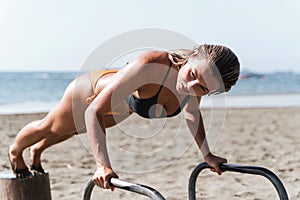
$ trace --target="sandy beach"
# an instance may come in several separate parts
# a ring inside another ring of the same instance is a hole
[[[279,176],[286,188],[291,200],[300,199],[300,153],[299,149],[300,141],[299,133],[300,127],[300,107],[284,108],[232,108],[219,112],[208,109],[203,109],[203,115],[210,145],[213,152],[228,159],[228,163],[234,163],[266,167]],[[121,179],[151,186],[159,191],[169,200],[187,199],[188,179],[194,167],[203,160],[202,156],[189,132],[181,115],[171,119],[159,121],[155,120],[151,121],[144,120],[134,115],[131,118],[108,130],[108,144],[110,157],[113,167]],[[85,135],[76,136],[45,151],[42,158],[43,165],[50,175],[52,199],[57,200],[67,200],[82,199],[82,192],[86,183],[92,176],[95,169],[95,163],[86,143],[87,136]],[[197,192],[197,197],[203,199],[278,199],[276,192],[271,183],[262,177],[226,172],[221,177],[207,170],[198,177]],[[7,148],[13,141],[19,129],[29,122],[44,117],[45,113],[38,114],[0,115],[1,126],[0,131],[1,138],[0,143],[0,161],[1,173],[10,170],[7,155]],[[148,198],[117,189],[113,192],[103,190],[95,187],[92,199],[148,199]],[[28,162],[29,151],[24,151],[24,156]]]

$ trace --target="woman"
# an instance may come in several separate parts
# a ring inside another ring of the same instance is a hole
[[[206,140],[204,127],[199,105],[202,96],[227,91],[236,83],[239,75],[239,62],[237,57],[229,48],[218,45],[205,45],[196,46],[193,50],[179,50],[166,52],[156,51],[145,53],[131,61],[120,70],[104,71],[95,71],[83,75],[74,80],[67,88],[60,103],[43,119],[26,125],[18,134],[14,143],[9,147],[9,158],[14,172],[18,178],[27,178],[34,173],[44,173],[41,163],[41,153],[48,147],[63,141],[81,132],[87,132],[96,163],[97,169],[93,177],[95,184],[106,189],[114,189],[109,183],[109,179],[117,176],[112,169],[107,151],[105,134],[107,128],[113,126],[123,120],[134,112],[145,118],[159,118],[172,117],[178,114],[183,110],[189,128],[206,162],[219,174],[223,173],[219,167],[220,163],[227,162],[226,159],[216,156],[211,153]],[[22,156],[23,149],[31,146],[31,171],[27,168]]]

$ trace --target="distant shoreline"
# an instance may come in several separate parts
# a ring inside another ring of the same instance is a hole
[[[233,95],[213,96],[209,96],[203,97],[201,104],[201,108],[219,108],[223,109],[230,108],[266,108],[277,107],[275,108],[282,107],[300,107],[300,93],[293,93],[289,94],[271,94],[263,95],[259,94],[253,95]],[[0,115],[21,114],[42,113],[49,112],[54,106],[58,104],[59,101],[54,101],[52,102],[32,102],[16,103],[0,104]]]
[[[259,108],[263,107],[267,108],[276,107],[300,107],[300,93],[292,93],[288,94],[264,94],[244,95],[240,94],[236,95],[228,95],[221,97],[216,97],[215,103],[213,99],[215,97],[205,97],[204,96],[203,101],[201,106],[204,108],[210,107],[214,107],[219,108],[217,107],[226,108]],[[223,100],[218,100],[218,98],[223,98]]]

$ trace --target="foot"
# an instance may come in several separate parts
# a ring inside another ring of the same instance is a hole
[[[45,172],[40,162],[37,166],[36,166],[32,164],[30,167],[30,171],[34,174],[44,174]]]
[[[14,173],[17,179],[26,180],[32,177],[33,175],[29,170],[27,167],[23,169],[17,169],[13,170]]]
[[[14,151],[11,150],[11,148],[9,148],[8,153],[9,162],[10,162],[12,170],[16,177],[17,178],[23,180],[25,180],[33,176],[31,172],[29,170],[25,164],[23,159],[22,156],[18,158],[19,157],[15,156]],[[18,162],[19,164],[19,165],[17,164]]]
[[[32,164],[30,166],[30,171],[34,174],[44,174],[45,172],[41,164],[41,153],[38,153],[40,152],[36,150],[35,145],[29,148],[31,157],[31,162]]]

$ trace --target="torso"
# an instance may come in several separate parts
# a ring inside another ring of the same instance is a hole
[[[176,90],[177,71],[172,68],[170,70],[170,62],[166,54],[165,56],[165,63],[169,63],[162,65],[160,72],[154,72],[153,76],[157,75],[158,79],[162,79],[158,83],[162,83],[165,76],[166,78],[163,88],[160,84],[152,83],[143,85],[136,90],[132,95],[137,99],[142,100],[140,101],[151,99],[157,95],[156,102],[158,104],[162,106],[155,106],[155,116],[149,116],[152,118],[157,118],[171,116],[174,114],[178,114],[181,110],[177,110],[181,107],[182,102],[187,100],[184,95],[179,94]],[[98,80],[95,89],[95,93],[98,94],[104,88],[106,84],[110,84],[108,83],[114,80],[113,79],[114,74],[110,73],[103,76]],[[163,116],[163,112],[165,112],[165,116]]]

